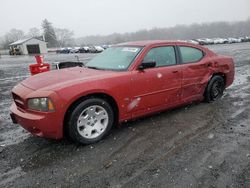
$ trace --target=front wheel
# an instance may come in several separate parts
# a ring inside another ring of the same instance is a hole
[[[111,128],[114,122],[114,113],[112,108],[107,101],[97,98],[91,98],[85,100],[76,106],[74,110],[72,112],[69,119],[68,123],[68,127],[69,135],[73,140],[82,144],[91,144],[96,142],[100,140],[105,136],[107,135]]]
[[[225,84],[224,80],[222,76],[216,75],[217,76],[213,76],[209,82],[206,89],[205,94],[205,100],[208,102],[216,101],[218,99],[222,96],[225,89]]]

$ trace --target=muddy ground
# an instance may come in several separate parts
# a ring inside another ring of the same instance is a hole
[[[97,144],[86,146],[78,145],[65,140],[59,141],[49,140],[32,136],[20,127],[11,123],[8,115],[11,102],[10,90],[17,83],[29,76],[27,67],[29,63],[33,62],[34,57],[15,57],[1,56],[0,61],[0,105],[1,109],[0,116],[0,187],[125,187],[243,187],[250,187],[250,43],[211,46],[209,48],[221,54],[230,55],[235,58],[236,74],[235,82],[225,93],[222,99],[211,104],[204,103],[194,104],[158,114],[154,116],[123,124],[120,128],[114,128],[109,136]],[[75,55],[48,55],[44,57],[49,62],[69,59],[75,60]],[[89,57],[86,53],[78,56],[83,60]]]

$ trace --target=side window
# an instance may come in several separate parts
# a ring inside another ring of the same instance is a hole
[[[144,62],[151,61],[155,61],[156,63],[156,67],[158,67],[172,65],[176,64],[175,50],[174,47],[170,46],[166,46],[168,47],[160,47],[152,48],[147,54],[144,58]]]
[[[202,51],[196,48],[191,47],[187,47],[181,46],[179,47],[180,49],[182,59],[182,63],[189,63],[196,62],[202,59],[204,55]]]

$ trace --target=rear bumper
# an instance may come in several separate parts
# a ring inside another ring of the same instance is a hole
[[[20,111],[14,102],[13,102],[10,108],[11,113],[10,114],[13,123],[16,123],[20,125],[28,131],[34,135],[41,137],[56,139],[61,139],[63,136],[63,129],[62,122],[57,118],[58,116],[55,112],[51,113],[33,113],[21,110]]]
[[[230,68],[230,70],[226,75],[226,88],[233,84],[234,79],[235,75],[235,68],[233,62]]]

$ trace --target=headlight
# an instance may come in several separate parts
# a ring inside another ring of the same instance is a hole
[[[28,102],[28,108],[33,110],[40,111],[48,112],[49,111],[54,111],[54,106],[52,102],[49,98],[31,98],[33,99],[29,99]]]

